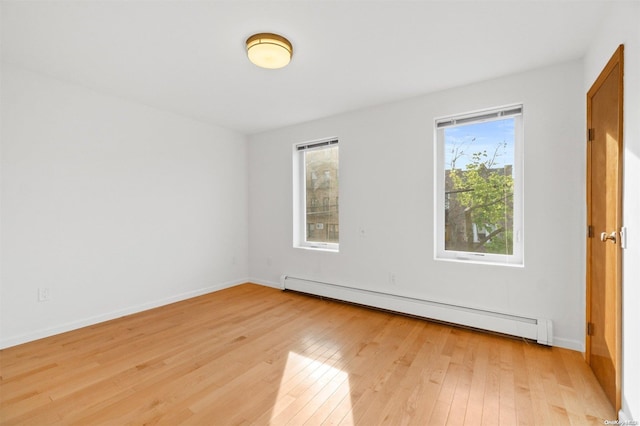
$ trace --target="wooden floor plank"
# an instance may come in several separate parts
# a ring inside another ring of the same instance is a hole
[[[389,424],[393,425],[482,424],[599,424],[617,417],[580,353],[501,337],[250,284],[246,284],[0,351],[0,423],[4,425],[194,424],[221,425],[233,424],[276,425]]]
[[[486,339],[479,339],[477,335],[472,346],[475,351],[472,362],[471,369],[471,380],[468,400],[465,415],[464,424],[469,425],[475,425],[480,423],[483,415],[484,405],[485,386],[487,381],[488,361],[488,353],[490,341]]]
[[[530,388],[530,382],[526,367],[527,363],[527,359],[525,358],[524,347],[522,344],[514,345],[512,362],[516,368],[514,368],[515,403],[517,424],[525,426],[535,424],[534,408],[532,402],[532,396]]]

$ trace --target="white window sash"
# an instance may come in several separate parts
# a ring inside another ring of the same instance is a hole
[[[306,152],[314,150],[318,150],[325,149],[332,146],[338,146],[338,139],[334,137],[294,145],[294,200],[293,204],[294,208],[293,217],[294,217],[293,230],[293,246],[299,248],[335,252],[339,252],[339,243],[335,243],[308,241],[306,238],[308,226],[306,219],[306,208],[307,204],[306,193],[306,173],[304,157]]]
[[[435,191],[434,198],[435,219],[434,224],[434,259],[439,260],[524,267],[523,230],[523,129],[523,105],[512,105],[504,107],[435,119],[434,152],[435,163],[434,172]],[[446,128],[503,119],[509,117],[514,117],[514,157],[513,172],[514,186],[513,209],[513,254],[509,255],[471,252],[451,250],[445,250],[445,198],[444,129]]]

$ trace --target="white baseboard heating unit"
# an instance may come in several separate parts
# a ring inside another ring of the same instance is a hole
[[[520,337],[536,341],[540,344],[552,346],[553,342],[553,329],[551,319],[531,318],[450,304],[396,295],[375,291],[360,289],[334,284],[282,275],[281,280],[281,285],[284,290],[290,290],[391,311],[412,315],[424,318]]]

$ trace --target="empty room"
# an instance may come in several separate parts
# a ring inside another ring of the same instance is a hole
[[[0,0],[0,425],[233,425],[407,424],[418,425],[568,425],[637,424],[640,420],[640,67],[640,1],[532,1],[357,1]]]

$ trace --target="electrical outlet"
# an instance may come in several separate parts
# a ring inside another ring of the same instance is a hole
[[[396,274],[393,272],[389,272],[388,276],[389,280],[389,284],[395,286],[396,284]]]
[[[50,289],[45,287],[41,287],[43,288],[38,288],[38,302],[45,302],[50,300]]]

